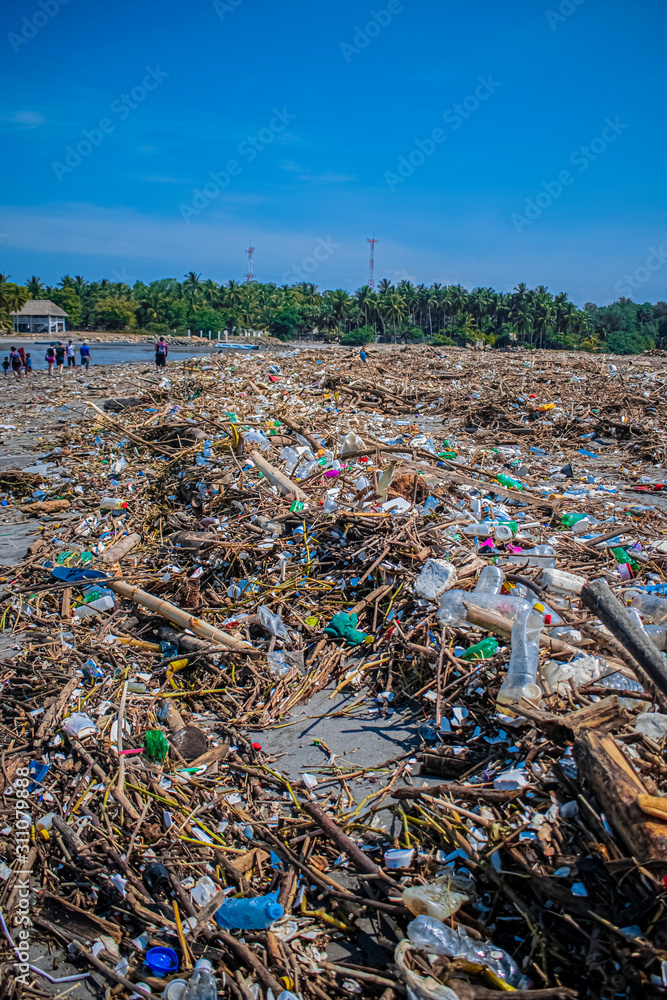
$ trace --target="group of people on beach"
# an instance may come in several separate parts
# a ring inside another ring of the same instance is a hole
[[[61,374],[67,361],[67,368],[76,368],[76,348],[71,339],[67,345],[60,341],[49,345],[46,350],[45,359],[48,369],[48,374],[52,376],[54,369]],[[5,379],[11,370],[17,379],[32,374],[32,365],[30,353],[26,353],[23,347],[17,347],[11,346],[10,355],[5,357],[2,365]],[[88,370],[91,358],[90,348],[85,341],[79,346],[80,366]]]
[[[26,353],[23,347],[18,348],[11,346],[10,355],[5,357],[2,365],[5,379],[7,378],[10,370],[11,369],[15,377],[20,378],[32,374],[32,363],[30,353]]]

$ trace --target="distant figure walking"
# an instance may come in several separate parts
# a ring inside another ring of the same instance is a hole
[[[25,372],[26,376],[31,375],[33,370],[32,365],[31,357],[30,353],[26,353],[25,360]]]
[[[25,350],[22,346],[18,348],[18,353],[21,359],[21,363],[22,373],[26,375],[26,357]]]
[[[76,359],[75,355],[76,351],[75,347],[71,339],[68,343],[66,350],[67,362],[68,367],[76,367]]]
[[[47,363],[49,376],[51,376],[53,373],[54,366],[56,362],[56,355],[55,348],[51,345],[46,349],[45,359]]]
[[[65,357],[65,346],[62,342],[58,342],[56,346],[55,351],[56,368],[58,373],[62,374],[64,365]]]
[[[155,346],[155,362],[157,367],[165,367],[168,353],[168,345],[164,337],[161,336]]]
[[[5,356],[2,365],[4,373],[4,377],[7,378],[8,376],[9,369],[11,365],[10,363],[9,356]]]
[[[85,341],[80,347],[80,360],[81,366],[88,370],[90,362],[91,355],[90,348]]]
[[[16,347],[12,346],[10,350],[10,358],[12,370],[15,376],[20,379],[22,368],[22,364],[21,357]]]
[[[360,351],[359,356],[362,362],[365,363],[367,362],[367,355],[363,348]]]

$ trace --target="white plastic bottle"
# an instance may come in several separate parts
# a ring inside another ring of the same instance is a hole
[[[193,974],[189,981],[187,989],[184,991],[182,1000],[217,1000],[218,992],[211,962],[205,959],[200,959],[196,962]]]
[[[586,583],[585,577],[558,570],[551,568],[545,568],[542,572],[538,580],[539,584],[550,592],[558,594],[569,594],[580,593]]]
[[[543,616],[530,606],[527,610],[522,610],[514,620],[511,635],[511,655],[506,677],[498,694],[497,703],[501,709],[505,706],[518,704],[522,697],[529,701],[537,701],[541,696],[541,689],[536,682],[539,650],[539,640],[543,624]]]
[[[126,509],[128,506],[127,502],[116,498],[105,497],[100,500],[100,510],[115,510]]]

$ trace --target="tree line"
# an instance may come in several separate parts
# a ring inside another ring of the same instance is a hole
[[[344,289],[323,290],[310,282],[278,286],[272,283],[201,280],[201,275],[190,271],[182,282],[170,277],[149,282],[88,281],[81,276],[64,275],[56,286],[46,285],[34,275],[21,286],[0,273],[0,328],[12,329],[11,313],[30,299],[49,299],[68,312],[68,329],[135,331],[160,335],[227,331],[233,336],[245,330],[259,330],[285,341],[300,338],[328,340],[357,345],[376,341],[416,343],[424,341],[438,345],[476,343],[499,347],[515,344],[529,348],[576,349],[614,353],[637,353],[656,347],[667,347],[667,302],[637,304],[626,297],[602,308],[588,302],[582,310],[569,301],[566,293],[552,294],[543,285],[531,290],[524,282],[506,294],[483,286],[469,291],[460,285],[393,283],[383,278],[375,290],[366,285],[351,295]]]

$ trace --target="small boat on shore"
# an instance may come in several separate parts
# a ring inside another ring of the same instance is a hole
[[[256,351],[260,350],[260,345],[240,344],[225,342],[216,343],[216,349],[219,350],[229,349],[233,350],[252,351]]]

